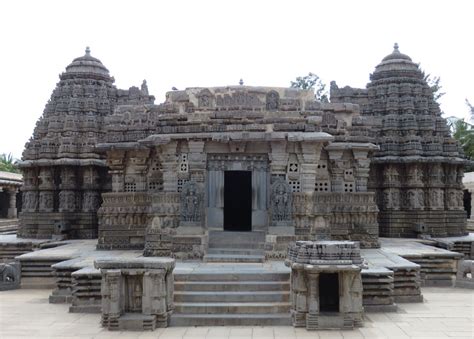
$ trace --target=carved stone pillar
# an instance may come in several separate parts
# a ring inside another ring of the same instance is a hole
[[[272,175],[278,175],[284,176],[286,173],[286,167],[288,163],[289,154],[286,149],[286,141],[279,141],[277,142],[271,142],[271,152],[269,156],[270,158],[270,170]]]
[[[9,198],[9,206],[7,214],[7,218],[17,218],[16,198],[16,195],[18,191],[16,188],[12,188],[8,190]]]
[[[53,173],[53,169],[50,167],[41,167],[39,176],[40,180],[39,189],[40,189],[39,196],[39,212],[53,212],[54,208],[54,196],[53,192],[54,188]]]
[[[59,212],[74,212],[77,207],[77,199],[76,192],[77,186],[75,169],[70,167],[63,167],[61,170],[61,180],[59,198]]]
[[[99,192],[90,190],[83,192],[82,207],[82,211],[85,212],[96,212],[98,209],[100,205],[100,196]]]
[[[36,190],[23,190],[23,188],[22,187],[23,192],[22,197],[22,211],[27,212],[33,212],[37,211],[38,205],[38,191]]]
[[[353,150],[354,157],[357,164],[355,171],[355,181],[356,185],[355,190],[357,192],[367,192],[367,186],[368,182],[369,174],[370,159],[368,159],[368,151],[364,150]]]
[[[122,291],[122,282],[121,271],[118,269],[114,270],[108,270],[106,274],[102,276],[101,293],[103,297],[102,308],[103,313],[107,312],[110,318],[118,318],[122,313],[122,305],[123,300]]]
[[[292,317],[293,326],[298,327],[306,327],[306,315],[308,311],[308,306],[307,302],[308,298],[308,293],[305,276],[305,272],[301,266],[292,270],[291,275],[291,287]]]
[[[22,169],[24,181],[23,182],[23,186],[21,187],[22,195],[22,212],[36,212],[38,205],[38,185],[37,168],[25,168]]]
[[[124,190],[124,171],[122,170],[110,170],[109,173],[111,175],[112,187],[112,191],[115,192],[123,192]]]
[[[197,183],[204,183],[205,179],[206,165],[206,154],[204,151],[205,141],[194,141],[190,140],[192,141],[188,141],[188,147],[189,151],[188,156],[189,168],[190,176],[190,180],[194,181]]]
[[[40,191],[39,194],[39,211],[42,212],[53,212],[54,208],[54,205],[53,198],[54,200],[53,191]]]
[[[72,190],[61,190],[59,194],[59,212],[73,212],[76,210],[77,204],[76,192]]]
[[[314,192],[315,188],[316,174],[317,165],[320,157],[322,147],[322,143],[302,142],[301,145],[302,152],[301,159],[301,192]]]
[[[83,169],[83,178],[82,187],[83,191],[82,202],[82,212],[95,212],[98,210],[100,203],[100,195],[99,191],[100,187],[100,177],[97,168],[92,166],[89,166]]]
[[[116,150],[112,150],[107,153],[107,165],[109,168],[109,174],[111,175],[112,187],[112,192],[122,192],[124,189],[124,178],[125,156],[125,151]]]
[[[135,183],[135,188],[137,192],[141,192],[146,191],[146,186],[147,182],[146,177],[146,172],[148,168],[147,164],[148,158],[150,151],[149,149],[140,149],[138,150],[128,151],[127,155],[128,155],[129,160],[127,164],[125,183],[130,182],[128,177],[133,177],[131,181]]]
[[[471,213],[469,219],[470,220],[474,220],[474,196],[473,192],[474,194],[474,189],[469,189],[469,193],[471,194]]]
[[[328,150],[329,158],[331,162],[331,191],[336,192],[344,192],[344,171],[342,158],[343,152],[342,150]]]
[[[312,315],[317,315],[319,312],[319,272],[313,272],[309,271],[305,273],[308,275],[309,288],[309,292],[308,297],[309,301],[308,308],[308,313]]]
[[[162,146],[162,156],[163,178],[163,190],[166,191],[177,192],[177,159],[176,155],[177,149],[177,142],[174,141]]]

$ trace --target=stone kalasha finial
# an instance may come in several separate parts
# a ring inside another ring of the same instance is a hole
[[[399,52],[399,47],[398,43],[395,43],[394,46],[394,52]]]
[[[88,45],[85,50],[86,55],[88,55],[89,57],[90,53],[90,48]]]
[[[239,81],[239,85],[243,86],[242,85],[244,84],[243,79],[240,79]]]

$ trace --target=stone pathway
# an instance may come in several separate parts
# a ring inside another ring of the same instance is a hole
[[[367,313],[364,327],[351,331],[326,331],[308,332],[303,329],[295,329],[291,327],[175,327],[157,330],[153,332],[110,332],[101,328],[99,323],[100,314],[80,314],[68,313],[69,304],[48,304],[49,290],[31,290],[24,289],[0,292],[0,339],[19,338],[116,338],[217,339],[254,339],[333,338],[474,338],[474,291],[465,289],[443,288],[423,288],[425,303],[409,304],[401,304],[397,313]]]

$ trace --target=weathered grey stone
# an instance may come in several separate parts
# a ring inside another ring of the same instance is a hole
[[[458,287],[469,288],[474,289],[474,260],[469,260],[463,259],[465,260],[460,260],[458,267],[455,286]]]
[[[462,185],[463,167],[466,161],[460,146],[450,135],[446,121],[442,118],[438,103],[434,100],[432,91],[427,83],[421,70],[407,55],[401,53],[395,44],[394,51],[383,59],[371,76],[371,80],[366,89],[357,89],[348,87],[340,88],[333,82],[331,86],[331,101],[336,103],[349,102],[359,104],[362,119],[358,121],[355,133],[359,135],[363,132],[372,138],[381,149],[374,152],[370,165],[369,189],[376,191],[377,204],[380,210],[379,215],[380,234],[386,237],[412,237],[422,234],[440,237],[462,235],[466,233],[466,215],[463,207],[462,194]]]
[[[285,263],[291,270],[291,296],[292,306],[291,310],[293,326],[298,327],[304,327],[308,330],[346,328],[351,328],[362,326],[363,312],[363,294],[361,272],[361,263],[359,244],[354,242],[320,241],[321,242],[299,241],[288,248],[288,257]],[[329,285],[333,285],[334,292]],[[332,276],[331,280],[326,279]]]
[[[12,261],[14,262],[0,263],[0,291],[9,290],[13,289],[20,288],[21,275],[20,264],[18,261]]]
[[[110,330],[154,330],[158,327],[168,327],[170,316],[173,309],[173,270],[176,262],[170,258],[139,257],[130,259],[105,258],[96,260],[94,266],[101,270],[102,278],[101,288],[102,302],[102,326]]]

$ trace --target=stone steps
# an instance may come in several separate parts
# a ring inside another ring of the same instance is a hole
[[[260,303],[271,302],[289,302],[289,292],[275,291],[208,291],[210,292],[202,291],[176,291],[174,295],[174,300],[177,302],[190,302],[194,303],[207,302],[224,302],[228,303],[249,302],[256,302]]]
[[[283,313],[289,311],[289,303],[285,302],[228,302],[224,301],[220,302],[209,302],[194,303],[188,302],[184,303],[174,302],[175,312],[179,313],[196,314],[260,314],[268,314]]]
[[[204,262],[225,262],[248,263],[261,263],[265,261],[265,255],[257,255],[235,254],[208,254],[203,257]]]
[[[0,234],[5,235],[12,234],[16,234],[19,227],[19,220],[17,219],[0,219]]]
[[[283,314],[185,314],[187,315],[179,314],[173,314],[171,321],[171,326],[206,326],[211,323],[214,326],[291,326],[291,320],[288,314]]]
[[[249,272],[223,271],[216,267],[213,272],[205,272],[182,274],[176,274],[174,286],[175,291],[174,298],[175,309],[170,324],[177,326],[214,326],[233,325],[237,326],[262,325],[290,325],[289,280],[290,276],[288,272],[273,272],[256,269]]]
[[[101,313],[101,274],[99,270],[89,267],[78,270],[72,273],[72,304],[69,309],[69,312],[74,313]]]
[[[239,282],[225,281],[205,282],[196,281],[180,282],[175,281],[174,286],[176,294],[179,291],[186,291],[193,292],[191,291],[213,292],[226,291],[230,292],[245,291],[249,292],[268,291],[266,292],[279,291],[288,292],[290,288],[289,282],[277,281],[245,281]]]
[[[211,231],[209,234],[209,247],[208,252],[203,259],[206,262],[227,262],[250,263],[259,263],[264,262],[265,258],[264,250],[265,237],[265,233],[260,231],[246,232]]]
[[[263,255],[264,251],[262,249],[248,248],[250,249],[242,248],[209,248],[208,253],[209,254],[218,255],[222,254],[231,255],[235,254],[240,255]]]
[[[260,271],[254,272],[238,272],[236,271],[231,273],[227,272],[219,272],[219,268],[217,267],[211,272],[193,273],[185,274],[175,273],[174,278],[175,282],[212,282],[212,283],[235,282],[241,283],[248,282],[271,282],[278,281],[289,283],[289,272],[264,272]]]

